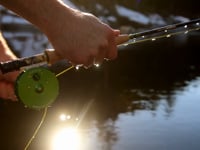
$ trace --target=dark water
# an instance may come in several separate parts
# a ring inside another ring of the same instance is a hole
[[[114,61],[104,63],[100,68],[80,69],[79,71],[73,70],[59,77],[60,85],[60,94],[58,98],[49,110],[46,120],[37,136],[31,145],[30,150],[41,149],[46,149],[51,150],[54,139],[59,130],[70,127],[74,127],[79,123],[78,135],[74,134],[69,137],[62,137],[59,141],[64,141],[68,149],[95,150],[130,150],[134,149],[139,150],[150,150],[161,149],[166,150],[171,149],[196,150],[200,150],[200,125],[200,118],[199,120],[200,110],[199,102],[200,92],[199,50],[200,46],[196,35],[189,35],[186,43],[174,42],[174,39],[169,39],[135,45],[120,51],[118,59]],[[0,126],[1,138],[1,148],[7,150],[16,149],[22,149],[32,135],[34,130],[39,123],[43,111],[37,111],[24,108],[23,104],[4,101],[2,100],[0,104],[0,114],[1,122]],[[64,121],[59,120],[60,114],[70,115],[70,118]],[[61,64],[52,69],[58,71],[63,69],[65,65]],[[61,150],[65,148],[61,143],[62,147],[57,149]]]
[[[29,149],[31,150],[62,150],[66,149],[75,150],[167,150],[200,150],[200,107],[199,103],[200,99],[200,55],[199,32],[191,33],[187,36],[183,35],[168,39],[138,44],[120,50],[118,59],[114,61],[106,62],[98,68],[72,70],[59,77],[60,89],[60,95],[49,109],[46,120],[34,140]],[[32,135],[42,117],[43,110],[33,110],[26,108],[19,102],[11,102],[0,99],[0,149],[5,150],[22,150]],[[192,18],[198,17],[198,5],[194,5],[195,1],[147,1],[143,0],[127,1],[88,1],[74,0],[74,3],[89,10],[95,14],[99,13],[94,6],[97,2],[109,9],[114,16],[116,12],[112,9],[112,5],[118,4],[130,8],[145,13],[159,13],[163,16],[176,15],[181,15]],[[26,50],[31,48],[35,45],[34,50],[39,48],[47,41],[39,36],[34,36],[35,42],[31,40],[25,40],[24,33],[20,35],[20,42],[24,43],[27,41],[27,46],[22,47],[19,43],[12,48]],[[61,147],[56,146],[53,148],[53,144],[56,136],[60,130],[71,127],[76,127],[79,123],[79,130],[68,137],[65,136],[58,140]],[[67,66],[64,64],[59,64],[53,67],[54,72],[58,72]],[[59,120],[60,114],[70,115],[70,117],[64,121]],[[131,23],[118,16],[119,22],[124,23]]]

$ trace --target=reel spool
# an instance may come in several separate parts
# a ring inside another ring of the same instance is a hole
[[[39,67],[37,68],[33,68],[26,70],[19,75],[15,83],[15,92],[19,100],[26,106],[30,108],[39,109],[46,107],[53,103],[57,96],[58,96],[59,90],[59,84],[55,74],[43,67]]]

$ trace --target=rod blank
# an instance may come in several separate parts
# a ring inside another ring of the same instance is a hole
[[[171,31],[174,35],[174,33],[178,33],[181,31],[174,31],[177,29],[182,27],[184,28],[180,30],[187,30],[183,27],[187,27],[186,28],[190,26],[194,28],[192,29],[200,29],[199,25],[200,21],[200,18],[193,20],[187,22],[175,24],[149,30],[142,32],[131,34],[123,34],[116,38],[116,44],[118,45],[122,45],[127,43],[125,42],[129,42],[129,40],[136,39],[136,37],[138,41],[134,41],[127,44],[130,44],[136,43],[140,42],[143,42],[152,38],[153,39],[157,37],[162,37],[166,35],[166,32],[164,31]],[[30,57],[22,58],[16,60],[4,62],[0,62],[0,70],[2,73],[6,73],[14,71],[19,70],[24,67],[28,66],[32,66],[43,63],[43,64],[46,63],[52,64],[61,59],[55,52],[54,50],[45,50],[45,52],[40,54],[36,55]],[[142,38],[145,37],[146,39]]]

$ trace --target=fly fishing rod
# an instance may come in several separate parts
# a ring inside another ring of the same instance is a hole
[[[15,89],[17,97],[27,106],[33,108],[43,108],[51,104],[56,98],[59,92],[59,86],[57,78],[58,76],[74,67],[72,66],[60,73],[56,75],[44,67],[39,67],[45,64],[52,64],[60,60],[60,57],[56,55],[55,50],[45,50],[43,53],[29,57],[19,59],[5,62],[0,62],[0,71],[2,74],[18,70],[22,70],[23,71],[19,76],[16,81],[15,85]],[[198,30],[200,29],[200,18],[186,22],[175,24],[170,25],[140,32],[132,34],[123,34],[116,38],[116,44],[119,46],[125,46],[137,43],[148,41],[154,41],[161,38],[168,38],[174,35],[177,35],[183,33],[187,34],[188,32]]]
[[[162,38],[168,38],[174,35],[177,35],[183,33],[187,34],[188,32],[200,29],[200,18],[186,22],[174,24],[145,31],[131,34],[123,34],[116,38],[116,44],[119,46],[124,46],[147,41],[149,40],[154,41],[157,39]],[[36,55],[30,57],[22,58],[15,60],[4,62],[0,62],[0,71],[3,73],[11,72],[17,70],[22,70],[26,67],[30,66],[31,67],[40,66],[44,64],[52,64],[60,59],[53,50],[45,50],[45,52],[40,54]]]
[[[169,25],[162,27],[155,28],[150,30],[147,30],[145,31],[132,34],[126,35],[123,37],[122,35],[121,40],[119,37],[119,44],[123,46],[125,46],[137,43],[148,41],[154,41],[157,39],[164,38],[168,38],[172,36],[177,35],[182,33],[186,34],[192,31],[199,30],[200,28],[200,18],[186,22]]]

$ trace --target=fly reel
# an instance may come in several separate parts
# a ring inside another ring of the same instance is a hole
[[[57,98],[59,91],[59,85],[58,80],[55,75],[54,73],[43,67],[36,67],[38,68],[33,68],[23,71],[18,77],[15,83],[15,92],[19,100],[26,106],[30,108],[39,109],[46,107],[53,103],[56,98]]]

